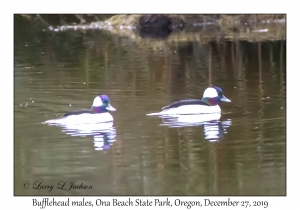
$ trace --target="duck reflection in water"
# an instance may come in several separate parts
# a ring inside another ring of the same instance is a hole
[[[98,133],[98,135],[95,135],[94,138],[94,144],[95,150],[109,150],[111,147],[114,141],[115,141],[116,135],[115,129],[114,129],[110,132],[106,132]]]
[[[113,128],[113,123],[98,123],[96,124],[87,124],[75,125],[77,124],[69,125],[71,124],[62,126],[62,132],[63,132],[71,136],[81,136],[79,137],[93,136],[94,138],[94,144],[95,150],[109,150],[114,142],[116,141],[116,130],[114,126]]]
[[[161,126],[166,126],[170,128],[176,128],[194,126],[203,126],[204,132],[204,138],[212,142],[214,141],[218,141],[223,138],[225,133],[227,133],[227,127],[228,129],[231,125],[231,121],[230,119],[224,120],[220,120],[221,116],[220,112],[215,114],[211,114],[189,115],[180,115],[169,117],[160,117],[162,118],[162,122]]]

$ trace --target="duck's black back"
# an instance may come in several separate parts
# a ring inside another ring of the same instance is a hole
[[[92,110],[90,109],[84,109],[82,110],[78,110],[67,112],[63,117],[69,116],[72,115],[77,115],[86,113],[93,114]]]
[[[202,105],[209,106],[209,105],[199,99],[189,99],[185,100],[182,100],[174,102],[169,105],[162,108],[162,110],[168,109],[171,108],[175,108],[185,105]]]

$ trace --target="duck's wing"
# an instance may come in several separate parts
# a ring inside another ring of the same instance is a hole
[[[162,110],[172,108],[176,108],[180,106],[187,105],[204,105],[208,106],[209,105],[199,99],[188,99],[186,100],[182,100],[174,102],[162,108]]]
[[[68,112],[62,116],[64,117],[68,116],[73,115],[85,114],[86,113],[93,114],[92,110],[90,109],[84,109],[80,110],[77,110]]]

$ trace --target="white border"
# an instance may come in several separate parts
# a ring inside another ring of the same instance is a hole
[[[14,197],[13,186],[13,122],[13,60],[13,13],[79,13],[83,14],[88,13],[93,13],[97,14],[102,13],[108,14],[123,13],[127,14],[138,13],[242,13],[287,13],[287,23],[288,32],[287,37],[288,63],[287,67],[290,71],[287,75],[288,84],[287,93],[288,96],[293,96],[294,101],[287,105],[287,126],[287,158],[288,162],[287,193],[287,197],[231,197],[235,200],[241,200],[245,199],[250,200],[269,200],[269,207],[266,209],[280,209],[284,207],[298,208],[299,172],[299,159],[297,155],[299,152],[298,141],[297,124],[293,124],[298,116],[296,108],[298,104],[298,98],[299,92],[297,87],[299,67],[297,60],[299,60],[299,34],[297,30],[299,23],[299,16],[298,11],[295,11],[298,3],[292,4],[293,1],[277,2],[273,0],[263,1],[252,0],[247,2],[238,0],[232,1],[224,1],[220,0],[208,1],[191,0],[179,1],[163,1],[159,0],[143,1],[131,1],[125,0],[111,1],[104,1],[97,0],[81,2],[79,1],[34,1],[30,0],[22,1],[9,1],[2,4],[0,24],[1,28],[1,76],[0,88],[2,101],[1,106],[2,110],[1,131],[2,131],[1,140],[2,148],[0,161],[1,165],[2,183],[0,188],[1,204],[6,209],[14,209],[17,207],[28,209],[32,209],[32,197]],[[211,197],[215,200],[222,200],[228,197]],[[181,199],[187,199],[192,200],[196,197],[181,197]],[[71,197],[72,200],[80,200],[82,197]],[[68,197],[57,197],[57,199],[65,200]],[[86,199],[96,199],[99,197],[86,197]],[[111,199],[111,197],[105,197],[102,199]],[[118,197],[118,199],[125,199],[125,197]],[[200,197],[201,200],[209,197]],[[156,197],[149,197],[150,200]],[[35,197],[41,199],[44,197]],[[137,209],[140,207],[132,207]],[[179,209],[187,209],[183,207]]]

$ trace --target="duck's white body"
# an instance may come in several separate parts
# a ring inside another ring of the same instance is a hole
[[[167,118],[165,118],[162,116],[161,115],[163,122],[162,126],[174,127],[178,127],[197,126],[202,125],[203,123],[211,121],[218,121],[221,117],[221,113],[216,113],[214,114],[204,114],[186,115],[173,115]]]
[[[190,115],[205,114],[220,113],[221,111],[219,105],[212,106],[198,105],[186,105],[175,108],[172,108],[164,110],[158,113],[151,113],[146,115],[151,116],[169,115]]]
[[[64,117],[57,119],[50,120],[43,122],[46,124],[50,124],[69,125],[75,125],[88,124],[92,125],[93,124],[109,122],[113,122],[113,118],[111,114],[107,112],[106,113],[92,114],[87,113],[76,115],[72,115],[65,117]]]

